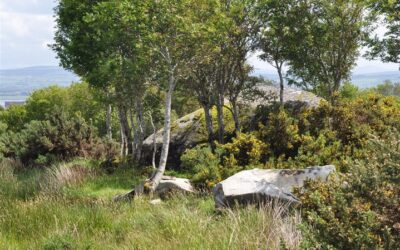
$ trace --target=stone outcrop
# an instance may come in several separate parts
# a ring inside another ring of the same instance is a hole
[[[242,204],[257,204],[272,200],[277,200],[289,203],[299,203],[299,200],[291,193],[294,187],[302,187],[306,179],[326,181],[327,177],[336,170],[333,165],[328,165],[326,166],[311,167],[300,170],[295,170],[255,169],[242,171],[217,184],[213,190],[215,204],[217,208],[233,206],[237,203]]]
[[[201,143],[207,143],[207,135],[204,118],[204,113],[202,109],[200,109],[181,118],[173,122],[171,128],[171,135],[170,146],[167,165],[171,168],[177,167],[180,163],[180,156],[187,148],[191,148]],[[322,99],[309,92],[295,89],[294,88],[286,87],[284,93],[284,99],[286,103],[302,103],[313,107],[318,105],[321,100]],[[154,133],[146,138],[143,144],[143,164],[150,164],[153,150],[153,145]],[[271,96],[279,97],[279,88],[275,86],[260,86],[259,89]],[[163,130],[162,129],[156,132],[156,143],[158,150],[156,159],[159,160],[159,153],[162,143]],[[261,104],[265,105],[271,103],[271,101],[267,102],[265,101],[255,101],[249,104],[253,108]],[[226,120],[225,124],[233,123],[233,119],[230,121]],[[225,112],[230,112],[226,110]]]

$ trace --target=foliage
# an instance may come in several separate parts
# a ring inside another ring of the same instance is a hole
[[[400,82],[396,83],[393,83],[389,81],[386,81],[383,83],[371,89],[382,95],[388,96],[392,95],[395,96],[400,97]]]
[[[86,122],[94,125],[102,136],[106,134],[104,125],[106,106],[105,104],[101,103],[101,94],[90,88],[88,84],[84,82],[80,83],[75,83],[68,87],[52,86],[34,91],[28,98],[24,105],[13,105],[0,113],[0,120],[8,125],[8,129],[16,132],[22,130],[25,124],[35,120],[38,121],[44,121],[57,110],[62,110],[68,113],[72,116],[83,118]],[[117,127],[116,123],[113,127]]]
[[[76,117],[68,117],[65,113],[59,112],[55,112],[46,121],[33,121],[27,124],[24,129],[17,133],[11,131],[1,137],[2,144],[6,145],[3,153],[6,157],[10,157],[21,160],[25,164],[35,163],[39,165],[45,165],[56,160],[63,160],[78,156],[91,156],[96,158],[115,153],[113,146],[103,142],[96,136],[92,127],[85,122],[82,118]]]
[[[23,128],[28,119],[27,118],[26,110],[25,106],[21,105],[12,105],[4,111],[0,111],[0,121],[4,124],[6,124],[7,128],[17,131]]]
[[[40,121],[45,120],[47,115],[52,113],[56,109],[67,108],[68,105],[67,88],[64,88],[56,86],[52,86],[37,90],[32,93],[27,100],[25,108],[27,113],[27,119],[30,121],[35,120]]]
[[[383,15],[383,20],[382,24],[385,25],[386,29],[384,36],[380,38],[377,34],[373,37],[366,38],[366,43],[370,50],[366,52],[366,57],[370,59],[379,58],[383,61],[386,62],[400,63],[400,14],[399,16],[400,8],[400,4],[398,1],[386,0],[371,0],[367,2],[374,20],[381,18]]]
[[[269,145],[274,155],[278,155],[292,156],[296,155],[298,147],[300,146],[300,142],[299,129],[297,125],[295,120],[291,117],[281,108],[277,113],[270,113],[266,124],[259,124],[260,128],[257,132],[258,136],[261,140]]]
[[[199,146],[186,151],[181,158],[182,164],[185,170],[189,171],[194,178],[196,184],[210,187],[215,183],[241,170],[257,167],[262,168],[277,168],[281,169],[302,168],[312,166],[334,164],[340,172],[351,172],[351,162],[356,159],[363,159],[369,154],[365,148],[367,144],[368,134],[384,135],[387,129],[400,128],[400,110],[395,97],[386,97],[373,93],[354,98],[338,100],[337,105],[333,106],[326,102],[322,102],[318,107],[312,108],[295,103],[291,105],[286,104],[283,110],[279,105],[262,107],[258,107],[252,122],[259,125],[254,127],[255,132],[240,133],[232,138],[230,142],[223,145],[217,144],[217,152],[213,153],[209,147]]]
[[[204,145],[198,145],[192,149],[186,150],[181,157],[181,163],[182,167],[191,173],[192,177],[191,179],[196,186],[202,188],[206,188],[208,189],[212,187],[217,183],[227,177],[223,172],[223,168],[220,164],[221,160],[221,153],[220,149],[213,153],[211,147]]]
[[[241,170],[251,167],[257,166],[266,156],[268,152],[268,146],[251,134],[240,133],[232,139],[232,142],[222,145],[218,143],[214,153],[209,146],[199,145],[191,149],[186,150],[181,157],[181,167],[190,173],[191,179],[195,185],[203,189],[212,187],[217,183],[225,179]]]
[[[400,189],[398,185],[400,169],[400,157],[399,153],[400,139],[399,132],[395,130],[385,135],[383,140],[373,136],[368,146],[368,155],[365,159],[352,162],[352,167],[347,175],[331,179],[328,183],[309,182],[305,187],[306,191],[300,193],[301,201],[303,206],[302,213],[304,219],[312,228],[312,233],[306,233],[313,242],[314,246],[319,246],[323,248],[352,249],[368,248],[373,249],[381,248],[390,249],[398,249],[400,240],[399,222],[399,205]]]
[[[256,165],[260,163],[265,158],[267,154],[269,149],[267,144],[260,140],[254,135],[250,134],[239,133],[237,136],[232,139],[232,142],[224,144],[219,146],[223,151],[224,158],[223,162],[226,167],[233,166],[239,166],[244,167],[250,165]]]
[[[355,61],[358,55],[358,49],[364,35],[363,32],[368,23],[364,17],[364,4],[362,1],[354,0],[345,1],[341,0],[313,0],[308,4],[302,1],[298,3],[297,11],[296,15],[297,19],[293,21],[294,39],[296,44],[290,54],[289,67],[289,73],[292,75],[290,83],[295,84],[304,88],[308,89],[332,102],[335,100],[335,92],[339,91],[341,84],[350,77],[351,70],[355,64]]]
[[[345,82],[340,88],[340,97],[343,99],[352,99],[358,96],[360,91],[360,89],[355,85],[349,82]]]

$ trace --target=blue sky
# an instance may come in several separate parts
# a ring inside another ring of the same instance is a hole
[[[57,0],[0,0],[0,69],[15,68],[46,65],[47,66],[58,65],[58,61],[55,57],[55,54],[49,49],[47,45],[53,43],[54,25],[53,8],[57,5]],[[354,70],[354,73],[368,73],[398,70],[399,65],[395,64],[384,64],[378,61],[370,61],[360,58]],[[250,63],[258,70],[273,71],[274,69],[268,64],[257,59],[256,54],[249,58]]]

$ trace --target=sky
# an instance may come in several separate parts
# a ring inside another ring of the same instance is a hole
[[[57,66],[59,63],[55,55],[47,45],[53,43],[55,29],[55,19],[53,16],[53,8],[57,5],[57,0],[0,0],[0,69],[20,68],[34,66]],[[397,71],[400,66],[396,64],[384,63],[377,61],[369,61],[360,57],[353,72],[356,74],[381,72],[388,71]],[[256,54],[249,57],[249,61],[257,71],[263,71],[272,72],[275,70],[267,63],[259,60]]]

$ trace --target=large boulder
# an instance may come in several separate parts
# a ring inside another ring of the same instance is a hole
[[[299,200],[291,193],[294,187],[302,187],[306,179],[326,181],[328,175],[335,171],[335,167],[331,165],[326,166],[311,167],[300,170],[289,170],[285,169],[281,170],[275,169],[255,169],[242,171],[217,184],[213,190],[215,204],[217,208],[233,206],[237,203],[242,204],[262,203],[271,200],[277,200],[289,203],[299,203]]]
[[[203,109],[200,109],[173,122],[171,128],[171,135],[169,152],[167,164],[171,169],[180,165],[180,156],[186,149],[191,148],[199,144],[207,142],[207,131],[205,127],[205,121]],[[318,105],[321,100],[322,99],[309,92],[286,87],[284,91],[284,99],[285,103],[303,103],[306,105],[314,107]],[[149,136],[144,140],[143,147],[143,164],[150,164],[153,150],[153,141],[155,136],[157,148],[157,158],[158,160],[163,138],[163,129],[161,129],[154,134]],[[276,100],[279,95],[279,87],[273,86],[259,86],[259,89],[271,96],[275,97]],[[226,129],[228,133],[233,132],[234,126],[233,119],[226,116],[225,119]],[[261,104],[265,105],[271,103],[272,100],[268,101],[263,99],[250,103],[249,105],[252,109]],[[226,114],[228,114],[229,110],[225,110]],[[216,125],[216,119],[213,123]],[[214,113],[214,120],[216,118]]]
[[[191,148],[195,146],[200,143],[207,142],[207,136],[206,131],[204,128],[204,113],[202,109],[196,111],[178,119],[172,123],[171,128],[171,134],[170,141],[168,158],[167,162],[169,167],[174,167],[179,164],[181,155],[187,148]],[[142,162],[147,164],[150,163],[152,158],[154,137],[155,136],[157,150],[156,157],[158,161],[163,141],[163,129],[159,129],[156,133],[149,136],[144,140],[143,145],[143,153],[142,157],[144,162]]]

